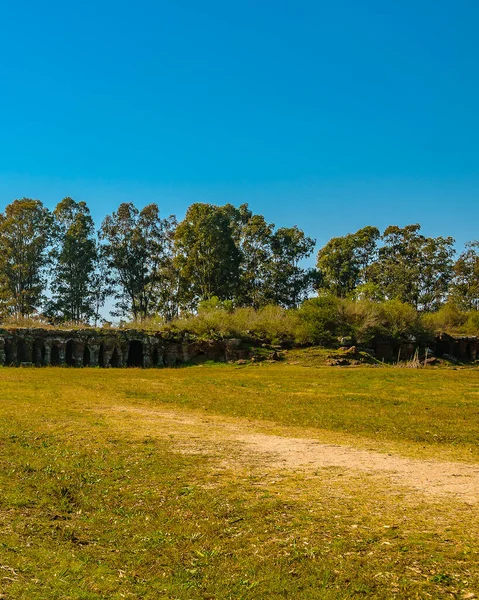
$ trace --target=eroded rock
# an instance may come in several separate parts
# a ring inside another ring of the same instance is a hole
[[[242,344],[241,340],[227,340],[221,341],[201,340],[185,335],[180,339],[159,332],[155,333],[136,330],[108,329],[59,330],[43,329],[12,328],[0,330],[0,365],[23,365],[32,364],[36,366],[63,365],[74,367],[141,367],[145,368],[167,366],[171,367],[190,362],[199,362],[210,360],[223,362],[249,359],[253,351]]]

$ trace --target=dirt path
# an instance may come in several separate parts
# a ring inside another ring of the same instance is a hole
[[[106,409],[111,415],[131,421],[136,431],[146,435],[165,437],[171,439],[177,449],[186,453],[200,453],[214,455],[221,465],[246,465],[260,462],[263,469],[276,469],[298,472],[313,473],[321,469],[334,467],[342,470],[344,475],[356,475],[360,473],[385,477],[391,486],[404,486],[422,494],[434,496],[453,496],[468,503],[479,503],[479,466],[461,463],[413,459],[394,454],[383,453],[360,449],[349,446],[323,443],[319,440],[260,433],[249,422],[216,416],[203,417],[189,410],[160,409],[156,410],[121,406]]]

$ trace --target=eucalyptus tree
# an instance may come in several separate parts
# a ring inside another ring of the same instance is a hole
[[[115,315],[128,315],[136,321],[143,320],[156,312],[161,288],[165,280],[164,272],[165,264],[171,261],[171,245],[172,231],[176,225],[173,217],[165,219],[160,218],[159,209],[156,204],[150,204],[139,210],[131,203],[122,203],[117,210],[105,218],[100,229],[99,236],[102,243],[102,252],[110,270],[112,281],[115,285],[116,309]]]
[[[239,306],[250,306],[257,308],[263,306],[269,302],[266,283],[270,270],[272,254],[271,246],[274,232],[274,224],[267,223],[263,215],[254,214],[245,203],[238,207],[228,204],[220,208],[228,218],[231,226],[232,236],[239,254],[239,268],[238,283],[234,292],[234,303]]]
[[[420,234],[420,224],[412,224],[401,228],[397,226],[389,226],[384,232],[382,238],[383,245],[379,250],[378,260],[370,269],[372,279],[382,290],[386,299],[397,299],[412,305],[417,309],[427,311],[436,309],[445,300],[453,273],[454,239],[450,237],[429,238]]]
[[[240,249],[241,253],[240,278],[237,295],[239,304],[252,307],[256,309],[269,303],[271,294],[270,286],[272,278],[273,252],[272,246],[274,231],[274,224],[268,223],[262,215],[251,215],[242,231]]]
[[[319,274],[316,269],[302,267],[301,262],[312,254],[315,244],[315,240],[305,235],[303,231],[296,226],[288,228],[283,227],[276,230],[271,237],[271,257],[269,261],[268,271],[265,283],[265,292],[270,302],[281,305],[287,308],[295,308],[305,300],[317,285]]]
[[[199,302],[216,296],[220,300],[232,299],[238,286],[239,276],[240,253],[235,243],[231,221],[225,210],[221,207],[210,204],[196,203],[189,207],[183,220],[179,223],[175,233],[175,263],[179,274],[181,290],[181,301],[185,307],[196,308]]]
[[[297,227],[275,229],[275,224],[267,222],[263,215],[253,213],[245,203],[237,208],[229,204],[220,208],[229,217],[233,237],[240,257],[238,282],[233,298],[237,305],[258,308],[267,304],[278,303],[288,307],[294,307],[307,297],[317,284],[317,271],[313,269],[304,269],[300,263],[312,253],[315,241],[308,237]]]
[[[462,308],[468,310],[479,310],[479,240],[466,243],[465,249],[460,255],[454,265],[453,270],[453,278],[450,287],[450,299]]]
[[[317,267],[321,275],[321,287],[339,297],[345,297],[355,290],[358,286],[368,283],[370,267],[373,263],[377,255],[377,243],[380,236],[379,230],[375,227],[368,226],[359,230],[355,233],[333,238],[318,252],[317,261]]]
[[[86,323],[96,316],[100,290],[104,285],[104,280],[93,280],[98,257],[98,253],[94,223],[89,210],[85,202],[78,202],[67,196],[56,207],[53,212],[54,222],[54,241],[51,253],[53,265],[51,283],[52,296],[47,306],[47,313],[56,319],[78,323]]]
[[[24,198],[13,201],[8,205],[0,216],[0,296],[3,307],[6,312],[17,317],[31,316],[39,311],[43,301],[46,283],[46,271],[48,263],[48,247],[51,239],[52,223],[52,218],[50,213],[39,200]]]

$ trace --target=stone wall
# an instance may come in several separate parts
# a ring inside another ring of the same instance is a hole
[[[185,335],[180,339],[172,339],[161,334],[132,330],[62,330],[14,328],[0,330],[0,365],[15,365],[30,364],[38,366],[65,365],[76,367],[153,367],[174,366],[188,362],[209,360],[224,361],[244,359],[250,357],[250,350],[242,344],[240,340],[208,341],[192,339]]]
[[[220,340],[199,340],[185,334],[179,339],[161,333],[127,330],[104,329],[58,330],[35,328],[0,329],[0,365],[34,365],[38,366],[65,365],[76,367],[169,367],[191,362],[201,362],[206,360],[223,361],[233,361],[250,359],[255,351],[238,339]],[[442,334],[426,345],[438,357],[452,357],[462,362],[473,362],[479,359],[479,338],[472,336],[453,336]],[[384,361],[408,360],[412,358],[419,346],[414,342],[406,343],[378,338],[371,346],[377,358]],[[426,348],[423,343],[419,347],[420,354],[424,355]]]
[[[446,334],[442,334],[437,337],[435,349],[438,356],[450,355],[461,361],[468,362],[474,362],[479,359],[479,337],[475,336],[453,336]]]
[[[444,333],[439,335],[434,339],[425,344],[412,341],[408,343],[390,340],[382,339],[375,340],[371,345],[377,358],[387,361],[406,360],[410,360],[418,349],[420,355],[424,355],[426,348],[430,350],[436,357],[452,357],[461,362],[474,362],[479,359],[479,337],[475,336],[453,336]]]

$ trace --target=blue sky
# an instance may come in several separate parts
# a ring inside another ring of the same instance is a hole
[[[345,234],[370,223],[379,226],[420,222],[426,235],[452,235],[460,242],[478,238],[479,196],[479,3],[475,0],[404,0],[400,2],[337,0],[333,2],[249,0],[235,1],[115,1],[49,2],[0,0],[0,210],[16,197],[37,197],[51,208],[66,195],[88,203],[97,222],[124,200],[140,205],[157,201],[164,216],[173,212],[181,218],[192,201],[246,203],[278,225],[299,225],[321,245],[332,236]]]

